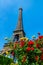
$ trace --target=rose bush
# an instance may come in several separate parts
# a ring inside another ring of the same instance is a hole
[[[18,65],[43,65],[43,36],[39,35],[37,39],[30,40],[27,38],[26,37],[20,38],[20,40],[16,42],[14,42],[14,49],[15,55],[18,60]],[[34,37],[33,36],[33,38],[34,38]]]

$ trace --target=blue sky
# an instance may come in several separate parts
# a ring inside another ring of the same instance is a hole
[[[24,29],[26,33],[26,36],[29,38],[31,38],[32,35],[36,35],[36,37],[38,32],[40,32],[43,36],[43,0],[0,0],[0,51],[2,49],[4,44],[6,41],[3,39],[6,37],[12,37],[13,32],[15,29],[17,24],[19,11],[18,10],[21,6],[23,9],[23,17]]]

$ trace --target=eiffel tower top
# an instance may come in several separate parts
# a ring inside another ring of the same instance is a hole
[[[23,9],[21,8],[19,8],[19,14],[17,26],[15,31],[19,30],[23,30],[23,22],[22,13]]]

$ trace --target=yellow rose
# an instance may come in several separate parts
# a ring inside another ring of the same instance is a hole
[[[20,38],[20,42],[22,39],[24,41],[28,41],[28,38],[24,37]]]
[[[8,51],[6,51],[7,56],[8,55]]]

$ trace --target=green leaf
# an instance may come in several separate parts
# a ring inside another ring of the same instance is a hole
[[[40,54],[41,52],[38,48],[34,50],[36,54],[37,53]]]

